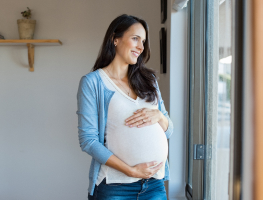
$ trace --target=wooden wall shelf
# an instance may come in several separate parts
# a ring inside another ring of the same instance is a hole
[[[34,39],[29,40],[13,39],[7,39],[5,40],[0,40],[0,44],[1,46],[12,45],[27,45],[28,49],[28,54],[29,68],[30,66],[29,71],[33,72],[34,70],[34,46],[37,45],[62,45],[62,43],[60,40],[54,39],[45,39],[47,40],[41,39],[42,40]]]

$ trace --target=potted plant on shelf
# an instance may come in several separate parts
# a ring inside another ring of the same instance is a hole
[[[22,16],[26,19],[18,19],[17,21],[18,25],[19,35],[20,39],[33,39],[34,37],[34,32],[35,28],[36,20],[32,20],[28,18],[31,18],[31,11],[28,6],[27,8],[28,10],[21,12]]]

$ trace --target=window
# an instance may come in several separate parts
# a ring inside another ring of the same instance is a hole
[[[241,138],[242,106],[242,62],[238,61],[242,56],[242,34],[240,34],[240,28],[242,31],[242,26],[234,27],[242,23],[242,18],[237,20],[237,16],[242,13],[242,3],[238,3],[234,0],[201,0],[197,1],[191,0],[188,7],[189,15],[189,38],[188,93],[188,137],[187,141],[188,147],[188,157],[187,161],[188,170],[187,174],[186,195],[188,199],[199,199],[228,200],[230,196],[236,198],[241,191],[237,189],[240,185],[241,165]]]

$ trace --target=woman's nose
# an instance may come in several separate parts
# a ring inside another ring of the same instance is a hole
[[[139,49],[142,51],[144,50],[144,46],[143,43],[139,43],[137,47]]]

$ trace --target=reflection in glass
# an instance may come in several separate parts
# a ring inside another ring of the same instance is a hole
[[[228,200],[228,185],[230,150],[230,123],[231,105],[230,101],[231,97],[231,90],[230,92],[231,84],[231,66],[232,62],[231,41],[231,0],[220,1],[219,8],[219,50],[218,73],[218,83],[217,116],[217,135],[215,147],[216,151],[216,161],[215,165],[216,169],[212,170],[216,173],[215,176],[215,194],[216,200]]]

